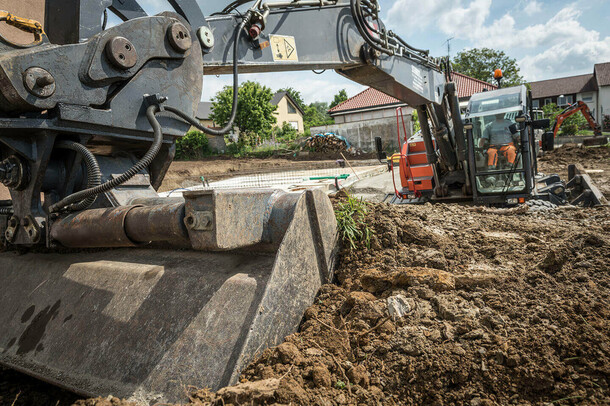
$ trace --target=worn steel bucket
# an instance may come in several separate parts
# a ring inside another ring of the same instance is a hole
[[[0,255],[0,363],[85,395],[114,395],[144,403],[184,401],[187,386],[218,388],[235,382],[248,362],[267,347],[279,344],[288,335],[296,331],[304,311],[312,302],[320,285],[331,277],[336,237],[336,224],[331,204],[323,193],[310,191],[297,195],[268,192],[258,194],[256,201],[248,200],[248,191],[207,194],[206,201],[223,207],[209,207],[217,225],[241,224],[243,229],[220,229],[217,242],[234,234],[239,248],[222,252],[142,248],[101,249],[85,252],[20,254],[8,251]],[[248,216],[237,221],[235,209],[245,205],[264,212],[264,221],[248,226]],[[200,195],[187,197],[186,216],[201,204]],[[206,239],[189,231],[193,246],[204,249]]]

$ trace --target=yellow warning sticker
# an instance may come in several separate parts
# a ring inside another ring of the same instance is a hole
[[[298,57],[295,39],[293,36],[270,35],[270,40],[273,57],[274,61],[298,61]]]

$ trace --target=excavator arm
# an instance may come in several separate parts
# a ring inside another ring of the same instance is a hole
[[[590,127],[593,131],[595,137],[602,137],[602,132],[601,128],[595,121],[588,106],[585,102],[581,101],[577,101],[565,109],[557,116],[552,128],[554,137],[556,137],[561,126],[564,121],[571,116],[580,112],[581,112],[589,124]]]

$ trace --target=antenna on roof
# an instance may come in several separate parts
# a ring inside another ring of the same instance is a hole
[[[449,38],[442,44],[447,44],[447,56],[448,60],[450,60],[451,42],[455,37],[456,36],[453,36]]]

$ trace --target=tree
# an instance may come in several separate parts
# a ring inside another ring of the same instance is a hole
[[[459,52],[452,61],[453,69],[455,71],[486,82],[494,83],[493,74],[496,69],[501,69],[503,73],[503,78],[502,85],[507,87],[522,84],[524,83],[524,79],[520,74],[520,70],[515,59],[508,56],[502,51],[486,48],[475,48],[470,50]]]
[[[334,101],[330,104],[329,108],[331,109],[348,99],[347,93],[345,89],[343,89],[339,91],[339,93],[334,96]]]
[[[576,135],[578,131],[588,127],[588,122],[580,112],[578,112],[564,120],[560,128],[561,135]],[[551,125],[553,125],[556,119],[556,117],[564,110],[553,103],[544,105],[542,109],[545,117],[551,119]]]
[[[285,92],[289,94],[293,100],[297,103],[299,108],[304,111],[306,107],[306,106],[302,98],[302,96],[300,92],[295,89],[291,87],[287,87],[289,88],[283,88],[278,90],[278,92]]]
[[[267,138],[269,135],[276,120],[274,113],[277,107],[270,103],[274,93],[267,87],[263,86],[256,82],[248,81],[242,84],[239,88],[237,113],[234,125],[240,132],[240,142],[244,145],[254,145],[257,140]],[[230,117],[232,107],[233,93],[232,86],[225,86],[222,91],[218,92],[212,100],[212,112],[209,118],[221,126],[225,126]]]
[[[323,102],[313,102],[305,108],[304,121],[305,133],[308,133],[310,127],[314,127],[326,125],[334,123],[328,112],[329,107],[327,103]]]

